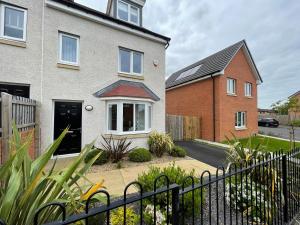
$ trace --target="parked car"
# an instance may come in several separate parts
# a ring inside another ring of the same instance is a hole
[[[263,119],[259,119],[258,122],[258,126],[271,127],[278,127],[279,125],[279,121],[275,120],[277,119],[269,118],[261,118]]]

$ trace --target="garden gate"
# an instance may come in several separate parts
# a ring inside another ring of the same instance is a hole
[[[174,141],[189,140],[198,139],[196,138],[201,138],[200,132],[201,130],[201,124],[200,120],[202,120],[198,117],[189,116],[175,115],[171,115],[167,114],[166,117],[166,132],[170,134]]]
[[[39,116],[39,108],[37,102],[34,100],[22,97],[17,96],[13,96],[7,93],[1,92],[0,105],[0,165],[7,160],[9,152],[9,141],[12,136],[12,127],[14,121],[23,138],[28,135],[32,132],[34,133],[34,140],[32,144],[30,149],[30,153],[31,157],[35,157],[38,154],[40,145],[40,139]]]

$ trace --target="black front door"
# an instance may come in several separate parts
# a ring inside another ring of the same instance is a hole
[[[82,103],[78,102],[55,102],[54,123],[54,139],[57,139],[66,127],[69,127],[69,131],[60,145],[54,154],[55,155],[64,155],[69,154],[80,153],[81,149],[81,139],[82,117]]]

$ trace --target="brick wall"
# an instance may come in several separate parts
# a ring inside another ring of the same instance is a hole
[[[29,155],[30,155],[32,159],[34,159],[36,155],[35,152],[35,143],[34,139],[35,131],[34,129],[29,129],[29,130],[21,132],[21,137],[24,142],[28,136],[31,135],[32,135],[31,143],[29,149]],[[2,160],[2,138],[0,138],[0,162],[3,163]]]
[[[257,90],[256,79],[253,74],[246,58],[244,54],[243,50],[239,50],[239,51],[225,70],[225,75],[221,76],[220,83],[219,92],[218,97],[220,102],[218,110],[218,116],[220,120],[218,141],[226,140],[225,136],[231,137],[231,132],[238,138],[246,137],[252,134],[258,132],[258,126],[257,103]],[[246,117],[246,123],[247,129],[243,130],[235,130],[235,113],[239,111],[244,111],[247,113]],[[236,96],[230,96],[226,94],[227,90],[227,77],[236,79]],[[252,97],[245,97],[244,84],[248,82],[252,83]]]
[[[257,111],[257,91],[256,80],[253,74],[242,49],[240,50],[233,59],[226,69],[223,75],[215,77],[215,101],[216,115],[215,119],[216,135],[216,141],[224,141],[226,136],[230,137],[232,132],[237,138],[246,137],[253,133],[258,133],[258,126],[257,122],[258,118]],[[211,78],[170,90],[166,91],[166,110],[167,114],[179,115],[196,116],[201,117],[201,131],[200,138],[208,140],[213,140],[213,83]],[[243,111],[247,112],[247,129],[243,130],[235,130],[235,113],[239,111]],[[227,77],[237,79],[237,96],[227,96]],[[252,83],[252,98],[246,97],[245,98],[244,87],[245,82],[249,82]]]
[[[29,130],[21,132],[22,141],[23,140],[25,141],[28,136],[31,135],[32,135],[31,143],[29,149],[29,154],[33,160],[35,157],[35,143],[34,141],[35,129],[29,129]]]
[[[212,103],[212,79],[207,79],[199,82],[177,88],[166,92],[166,110],[167,114],[178,115],[192,116],[196,116],[201,118],[201,128],[199,136],[203,139],[212,140],[213,138]]]

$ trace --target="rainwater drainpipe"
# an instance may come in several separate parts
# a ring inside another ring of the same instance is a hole
[[[215,74],[213,74],[211,75],[213,86],[213,91],[212,89],[213,95],[213,102],[212,106],[213,114],[213,140],[215,143],[216,139],[216,133],[215,124],[216,124],[215,120],[216,116],[215,109],[215,80],[213,75]]]

